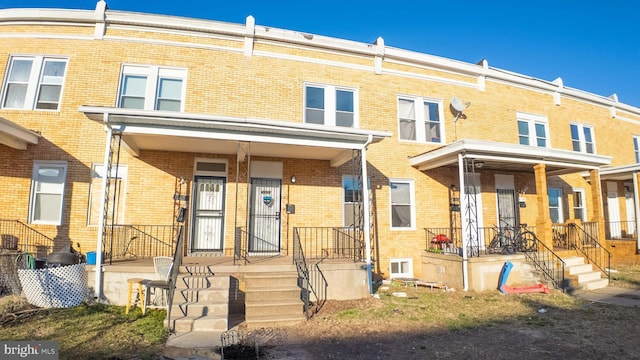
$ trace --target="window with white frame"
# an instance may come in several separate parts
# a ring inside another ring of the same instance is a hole
[[[517,112],[517,119],[519,142],[522,145],[527,145],[541,147],[549,147],[548,128],[548,121],[547,117],[539,115]]]
[[[552,223],[563,223],[564,221],[562,203],[562,189],[558,188],[548,187],[549,210],[550,216]]]
[[[2,108],[16,109],[59,110],[60,102],[67,65],[67,59],[41,56],[13,56],[10,58],[5,83],[3,88],[2,103]]]
[[[417,97],[398,97],[398,104],[399,132],[399,139],[404,140],[422,142],[444,143],[444,139],[443,135],[444,129],[440,120],[444,118],[442,112],[441,100],[428,99]]]
[[[167,68],[155,66],[143,66],[125,65],[122,69],[121,83],[118,102],[118,106],[122,108],[153,110],[178,111],[183,111],[185,92],[185,84],[187,73],[185,69]]]
[[[352,89],[327,85],[307,84],[305,87],[305,105],[304,122],[306,123],[345,127],[358,128],[358,99],[356,90]]]
[[[634,151],[635,155],[635,159],[636,163],[640,163],[640,136],[636,136],[638,135],[634,136],[633,135]]]
[[[390,258],[390,278],[413,278],[413,267],[412,263],[414,261],[410,258]]]
[[[392,179],[390,182],[390,193],[391,215],[391,229],[414,229],[415,225],[414,190],[414,185],[412,180],[398,180]]]
[[[361,220],[362,212],[361,207],[364,201],[368,201],[369,200],[362,197],[362,191],[359,180],[357,177],[350,175],[346,175],[342,177],[343,199],[343,226],[348,227],[361,225],[362,219]],[[370,186],[370,179],[368,183]]]
[[[32,178],[29,213],[29,223],[60,225],[62,220],[63,201],[67,167],[67,162],[45,161],[36,161],[34,164]]]
[[[579,152],[595,154],[595,143],[593,133],[593,127],[588,125],[573,123],[570,126],[572,142],[573,150]]]
[[[110,205],[109,207],[112,211],[105,216],[108,223],[123,224],[124,222],[127,170],[127,166],[112,167],[111,175],[109,182]],[[101,201],[104,194],[102,182],[106,172],[105,167],[101,164],[94,164],[92,170],[92,175],[90,187],[88,214],[88,225],[98,225],[100,219]]]
[[[584,190],[585,189],[575,188],[573,190],[573,205],[574,219],[578,219],[584,222],[586,221],[585,195]]]

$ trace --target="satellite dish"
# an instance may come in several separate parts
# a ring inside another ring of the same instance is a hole
[[[464,105],[461,100],[456,97],[452,97],[451,100],[451,106],[456,112],[461,113],[464,109]]]

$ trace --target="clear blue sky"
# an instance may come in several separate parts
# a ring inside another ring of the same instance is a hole
[[[243,0],[238,1],[160,0],[107,0],[109,9],[201,18],[243,24],[248,15],[254,16],[256,24],[369,43],[382,36],[387,46],[417,51],[472,63],[487,59],[491,66],[549,81],[561,76],[566,86],[605,96],[616,93],[621,102],[640,107],[640,0],[619,0],[597,1],[592,0],[484,1],[433,1],[425,0],[401,2],[373,0],[365,1],[347,0],[293,1]],[[95,9],[95,0],[0,0],[0,8],[32,7],[86,9]]]

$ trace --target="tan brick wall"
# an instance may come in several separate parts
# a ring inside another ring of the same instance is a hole
[[[248,58],[242,54],[243,41],[220,38],[109,28],[104,40],[3,38],[0,58],[7,59],[13,54],[62,55],[70,58],[60,112],[0,110],[0,116],[42,134],[41,142],[24,153],[0,145],[0,181],[3,185],[1,217],[27,220],[31,171],[34,160],[65,160],[69,162],[63,226],[34,226],[49,236],[81,243],[84,249],[95,246],[97,228],[87,226],[87,208],[92,164],[103,162],[105,138],[103,125],[86,118],[77,108],[83,105],[115,107],[122,64],[162,65],[187,69],[185,112],[267,119],[300,123],[303,118],[303,84],[307,82],[353,87],[358,90],[360,128],[389,131],[393,136],[369,147],[367,154],[373,197],[376,270],[387,276],[391,257],[414,258],[414,275],[421,278],[420,255],[426,244],[424,227],[446,227],[449,223],[449,186],[458,183],[458,168],[441,168],[423,173],[408,165],[406,158],[434,149],[434,145],[398,141],[397,98],[400,94],[442,99],[444,107],[444,130],[447,142],[467,138],[513,143],[518,143],[516,111],[548,116],[552,148],[571,150],[570,121],[593,124],[598,154],[613,156],[613,165],[634,163],[631,134],[640,134],[640,125],[611,118],[608,108],[562,97],[561,106],[554,105],[553,95],[486,79],[486,92],[448,82],[425,80],[424,76],[439,77],[475,84],[475,76],[452,73],[406,63],[384,62],[383,69],[408,73],[412,76],[386,73],[373,74],[373,58],[334,53],[328,50],[256,43],[256,52],[261,51],[343,62],[343,66],[256,55]],[[122,152],[120,163],[128,166],[126,205],[126,223],[169,224],[173,221],[175,181],[181,177],[187,178],[189,191],[192,187],[194,158],[200,157],[228,159],[228,184],[226,196],[225,248],[232,248],[234,226],[245,223],[247,186],[241,181],[236,205],[236,156],[155,151],[142,151],[138,159]],[[284,166],[282,214],[286,203],[296,204],[296,214],[282,217],[282,249],[290,253],[293,226],[339,226],[342,222],[342,204],[341,175],[351,173],[347,166],[332,169],[327,161],[256,158],[260,160],[282,161]],[[390,231],[389,179],[414,180],[416,205],[415,231]],[[522,221],[534,226],[537,216],[535,181],[532,173],[513,173],[516,192],[524,191],[527,207],[521,209]],[[485,226],[492,226],[496,221],[495,171],[481,171]],[[590,184],[578,174],[547,178],[550,186],[561,186],[569,194],[572,187],[585,188],[589,218],[593,212]],[[0,32],[78,34],[93,35],[93,28],[9,26],[0,26]],[[455,123],[447,105],[453,95],[472,104],[465,112],[468,117]],[[151,42],[120,41],[110,36],[145,39]],[[7,62],[0,63],[0,73],[5,74]],[[296,185],[289,183],[291,174],[298,178]],[[179,46],[179,41],[203,46]],[[640,121],[640,117],[628,113],[623,115]]]

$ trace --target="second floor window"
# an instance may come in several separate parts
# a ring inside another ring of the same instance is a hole
[[[9,64],[9,68],[3,89],[2,102],[2,108],[23,109],[54,110],[59,110],[61,96],[67,65],[66,59],[37,56],[17,56],[11,58]]]
[[[518,113],[517,118],[519,141],[520,145],[527,145],[541,147],[549,147],[548,130],[548,123],[547,118],[543,116],[524,113]]]
[[[358,128],[357,113],[357,95],[354,89],[340,88],[334,86],[318,85],[305,85],[305,106],[304,123],[318,124],[330,126],[336,126]]]
[[[420,142],[429,142],[442,143],[443,139],[441,119],[443,118],[439,101],[416,98],[403,97],[398,99],[399,125],[399,139]]]
[[[136,66],[128,65],[123,67],[119,97],[118,106],[122,108],[175,111],[182,111],[184,101],[184,82],[186,78],[186,70],[182,69],[165,68],[154,66]]]
[[[571,124],[570,126],[572,142],[572,146],[574,151],[586,153],[595,154],[595,144],[593,134],[593,127],[581,124]]]
[[[635,159],[636,163],[640,163],[640,136],[634,136],[633,139],[634,147]]]

